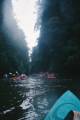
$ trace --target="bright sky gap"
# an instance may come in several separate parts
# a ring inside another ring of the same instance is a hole
[[[25,35],[25,38],[28,44],[28,46],[30,49],[31,51],[33,47],[37,45],[37,39],[39,36],[39,30],[36,31],[34,28],[35,28],[35,25],[37,21],[37,3],[36,5],[37,0],[12,0],[13,11],[15,16],[14,16],[16,20],[18,25],[23,31]]]

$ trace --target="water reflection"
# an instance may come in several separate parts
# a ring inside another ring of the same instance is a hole
[[[35,78],[30,77],[29,79],[21,81],[4,80],[0,80],[0,120],[43,120],[45,116],[48,112],[52,106],[61,94],[68,89],[73,89],[71,90],[76,91],[79,89],[75,87],[71,88],[70,88],[65,85],[55,84],[54,81],[47,80],[41,79],[35,77]]]

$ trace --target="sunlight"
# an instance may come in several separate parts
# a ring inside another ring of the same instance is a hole
[[[13,11],[15,16],[15,18],[19,26],[23,31],[25,35],[27,43],[28,43],[28,46],[31,50],[33,46],[34,47],[37,43],[37,39],[39,36],[39,30],[36,31],[34,28],[35,28],[35,25],[37,21],[37,14],[36,10],[37,12],[37,8],[36,4],[37,0],[12,0]]]

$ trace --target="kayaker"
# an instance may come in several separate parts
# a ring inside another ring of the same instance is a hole
[[[72,112],[74,111],[70,111],[66,117],[65,120],[73,120],[74,113]]]
[[[71,113],[70,111],[65,119],[66,120],[80,120],[80,112],[75,111],[71,111]]]

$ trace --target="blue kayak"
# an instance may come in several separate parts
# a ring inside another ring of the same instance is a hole
[[[58,100],[54,105],[46,117],[45,120],[64,120],[70,111],[76,111],[80,112],[80,100],[70,91],[68,91],[64,93]]]

